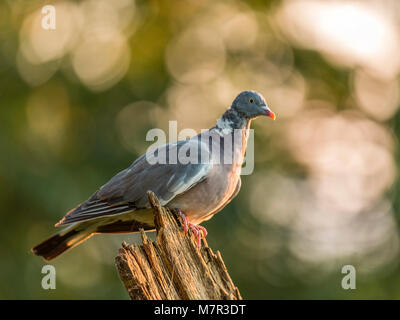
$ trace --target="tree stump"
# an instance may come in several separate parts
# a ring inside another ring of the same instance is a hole
[[[202,238],[202,245],[200,251],[197,247],[194,235],[191,231],[185,237],[181,221],[178,217],[177,213],[161,206],[155,194],[149,191],[148,196],[153,211],[157,234],[155,242],[150,241],[143,230],[141,230],[142,245],[135,244],[127,245],[124,241],[115,260],[119,276],[126,288],[131,299],[136,300],[150,300],[205,299],[242,300],[238,288],[233,284],[219,251],[215,253],[208,246],[206,240]]]

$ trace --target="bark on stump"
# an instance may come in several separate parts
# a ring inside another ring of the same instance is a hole
[[[148,197],[154,213],[157,236],[154,242],[150,241],[141,229],[142,245],[123,243],[115,260],[119,275],[128,292],[131,299],[136,300],[157,300],[164,299],[168,300],[185,299],[224,299],[237,300],[242,299],[238,289],[232,282],[219,251],[215,253],[208,246],[206,240],[202,238],[202,245],[199,251],[193,233],[189,231],[189,236],[184,235],[182,224],[176,213],[162,207],[154,193],[148,191]]]

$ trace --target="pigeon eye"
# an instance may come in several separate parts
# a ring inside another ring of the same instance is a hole
[[[249,100],[250,103],[253,103],[254,101],[251,97]]]

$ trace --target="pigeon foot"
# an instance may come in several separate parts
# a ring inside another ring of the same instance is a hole
[[[183,222],[184,230],[184,234],[187,235],[189,229],[191,229],[194,234],[195,234],[197,246],[199,250],[201,247],[201,239],[202,237],[206,237],[208,233],[205,227],[198,225],[189,222],[185,214],[180,210],[178,210],[181,218]]]

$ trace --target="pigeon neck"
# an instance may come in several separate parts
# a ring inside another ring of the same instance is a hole
[[[235,110],[231,108],[230,108],[223,114],[221,118],[218,119],[216,127],[221,130],[230,132],[234,130],[235,129],[241,129],[248,128],[251,120],[247,119]]]

